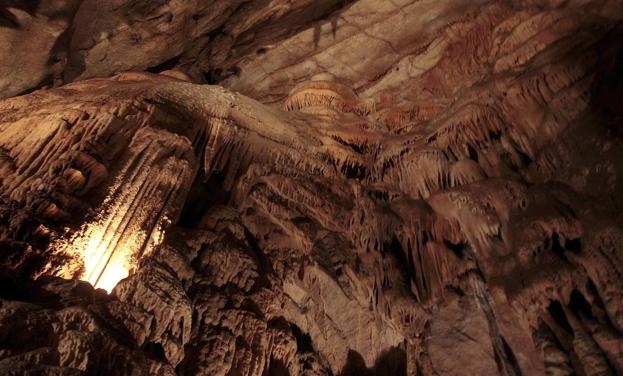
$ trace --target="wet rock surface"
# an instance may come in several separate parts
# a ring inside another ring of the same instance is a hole
[[[0,143],[0,374],[236,375],[615,375],[623,372],[623,241],[621,124],[623,7],[619,1],[213,1],[41,1],[0,3],[0,48],[14,50],[0,59]]]

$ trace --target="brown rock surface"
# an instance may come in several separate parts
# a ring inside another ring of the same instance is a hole
[[[623,207],[621,134],[623,82],[623,5],[617,0],[433,1],[366,0],[352,1],[9,1],[0,2],[0,7],[0,109],[0,374],[239,375],[613,375],[623,373]]]

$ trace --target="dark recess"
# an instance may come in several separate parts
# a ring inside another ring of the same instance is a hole
[[[154,73],[161,73],[161,72],[173,69],[177,64],[179,61],[181,57],[181,55],[179,55],[165,61],[160,64],[146,69],[147,72]]]
[[[392,348],[382,353],[371,368],[366,367],[363,357],[358,353],[352,350],[349,351],[346,365],[339,374],[341,376],[384,376],[388,375],[397,376],[406,376],[407,364],[405,351],[398,347],[392,347]]]
[[[213,172],[210,178],[206,182],[204,171],[200,171],[190,190],[179,220],[178,224],[183,227],[192,228],[196,227],[200,222],[205,212],[211,207],[217,204],[225,204],[229,198],[229,193],[223,189],[225,176],[221,173],[217,172]]]

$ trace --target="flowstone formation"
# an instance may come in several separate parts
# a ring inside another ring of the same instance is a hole
[[[279,1],[18,1],[6,0],[0,7],[0,154],[0,373],[8,375],[405,375],[615,375],[623,373],[623,139],[618,127],[623,119],[623,5],[619,0],[450,1],[440,0]]]

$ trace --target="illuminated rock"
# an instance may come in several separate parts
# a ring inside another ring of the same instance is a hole
[[[0,293],[0,373],[172,375],[535,375],[558,374],[615,375],[623,372],[622,192],[621,109],[621,2],[613,1],[308,1],[296,2],[120,2],[114,7],[85,0],[74,13],[59,12],[59,31],[72,19],[66,64],[40,68],[41,58],[6,68],[3,97],[38,87],[59,86],[0,101]],[[43,1],[34,9],[9,8],[12,15],[25,11],[34,27],[0,29],[0,36],[39,35],[46,44],[37,25],[50,23]],[[45,71],[64,67],[50,85],[35,83]],[[47,56],[49,48],[27,52]]]

